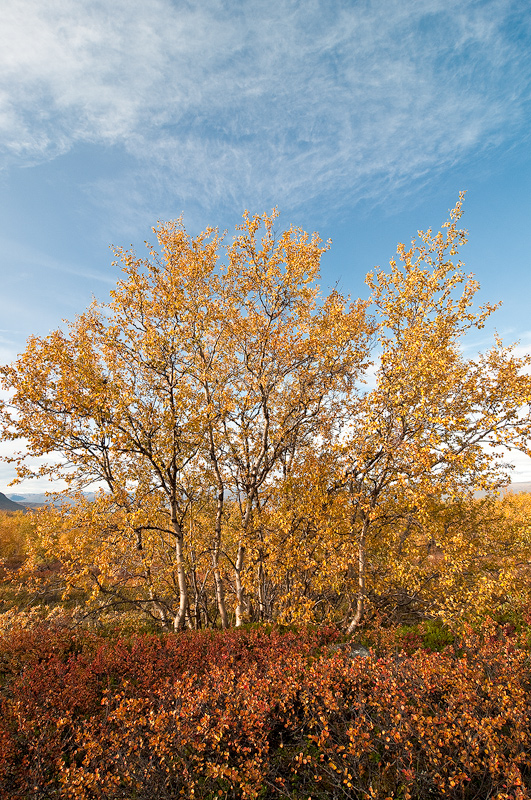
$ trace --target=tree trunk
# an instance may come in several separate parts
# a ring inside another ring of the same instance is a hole
[[[347,635],[351,635],[360,624],[363,618],[365,607],[366,577],[366,539],[369,528],[369,518],[365,516],[358,544],[358,589],[355,614],[347,629]]]
[[[243,623],[244,619],[244,594],[241,577],[244,564],[245,552],[245,546],[240,542],[238,550],[235,568],[236,606],[236,627],[240,627]]]
[[[219,557],[221,544],[222,520],[224,497],[223,485],[219,487],[216,513],[215,534],[212,555],[213,570],[217,605],[220,616],[222,628],[227,629],[229,625],[225,601],[223,581],[219,567]]]
[[[197,580],[197,575],[195,567],[195,560],[192,560],[192,564],[190,572],[191,582],[194,595],[193,606],[194,610],[193,617],[193,621],[194,629],[199,630],[201,627],[201,601],[200,592]],[[191,551],[191,557],[193,557],[193,553]]]
[[[264,621],[266,617],[265,587],[265,574],[263,566],[263,559],[262,552],[260,552],[259,557],[260,558],[258,572],[258,582],[257,591],[258,607],[259,621]]]
[[[238,547],[235,569],[236,607],[236,627],[240,627],[243,623],[244,619],[245,609],[244,592],[241,578],[244,565],[245,553],[245,546],[241,540]],[[252,521],[253,503],[256,493],[256,486],[254,486],[247,497],[246,502],[245,512],[242,520],[243,536],[246,537]]]
[[[177,631],[184,628],[188,613],[188,595],[184,556],[184,540],[182,528],[177,518],[176,508],[172,507],[172,525],[176,536],[175,547],[175,553],[179,592],[179,609],[174,621],[174,630]]]

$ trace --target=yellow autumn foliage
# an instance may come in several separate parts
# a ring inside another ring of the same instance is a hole
[[[29,339],[25,353],[0,371],[9,399],[0,404],[0,426],[5,440],[26,440],[29,457],[13,457],[21,480],[35,475],[64,478],[69,486],[61,505],[42,516],[27,568],[36,569],[36,554],[52,562],[64,599],[81,592],[90,611],[135,610],[167,628],[241,625],[247,621],[339,621],[350,634],[372,613],[390,620],[418,615],[470,616],[527,599],[527,499],[492,497],[508,478],[494,450],[501,444],[529,451],[531,385],[529,357],[519,357],[497,338],[488,352],[466,359],[461,345],[468,333],[482,329],[495,305],[475,306],[479,283],[454,259],[467,236],[458,226],[462,211],[462,195],[440,232],[420,231],[409,247],[400,243],[387,271],[377,268],[367,276],[370,297],[353,301],[334,291],[323,298],[318,283],[320,258],[329,245],[297,228],[275,233],[277,213],[245,216],[230,244],[213,228],[191,238],[180,220],[155,228],[158,244],[144,259],[126,250],[116,251],[124,273],[106,304],[95,302],[65,329]],[[478,488],[489,493],[486,500],[473,499]],[[100,487],[90,503],[83,491]]]

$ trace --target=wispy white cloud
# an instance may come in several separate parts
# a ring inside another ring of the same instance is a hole
[[[106,297],[108,288],[116,283],[116,271],[109,267],[106,272],[88,268],[84,265],[55,257],[28,243],[16,241],[0,235],[0,251],[2,258],[2,292],[0,296],[0,320],[4,326],[0,332],[0,363],[10,362],[24,348],[28,333],[44,334],[60,325],[63,317],[67,315],[71,317],[90,301],[91,293],[97,290],[100,296]]]
[[[82,266],[60,260],[45,253],[28,244],[0,237],[0,247],[2,256],[6,263],[13,262],[17,263],[19,267],[26,267],[32,271],[43,270],[47,272],[55,272],[99,282],[112,286],[116,281],[116,277],[96,270],[89,270]],[[15,278],[25,280],[29,276],[25,273],[19,274]]]
[[[114,0],[113,4],[87,0],[4,0],[0,14],[2,45],[0,49],[0,127],[5,161],[26,164],[58,156],[81,142],[122,145],[138,166],[125,179],[131,194],[142,196],[148,183],[172,192],[184,201],[201,194],[206,205],[287,202],[294,204],[316,197],[378,197],[413,180],[425,179],[473,151],[501,143],[521,125],[529,100],[530,75],[528,13],[522,0],[423,0],[377,0],[365,4],[312,0],[278,0],[274,3],[209,0],[193,3],[164,0]]]

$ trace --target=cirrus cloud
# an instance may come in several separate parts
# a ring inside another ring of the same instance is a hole
[[[427,0],[423,3],[383,0],[361,3],[338,0],[278,0],[274,3],[205,0],[199,4],[166,0],[114,0],[113,4],[91,0],[4,0],[0,16],[3,43],[0,49],[0,133],[4,163],[31,164],[56,157],[83,143],[120,146],[133,158],[137,173],[126,178],[132,183],[148,176],[160,186],[171,187],[185,200],[200,192],[211,204],[269,202],[281,196],[290,204],[331,195],[378,196],[446,167],[471,153],[501,143],[521,130],[528,107],[531,64],[529,53],[529,16],[520,0]]]

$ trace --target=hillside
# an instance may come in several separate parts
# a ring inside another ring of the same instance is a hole
[[[5,511],[27,511],[26,507],[18,503],[11,500],[4,494],[0,492],[0,510]]]

